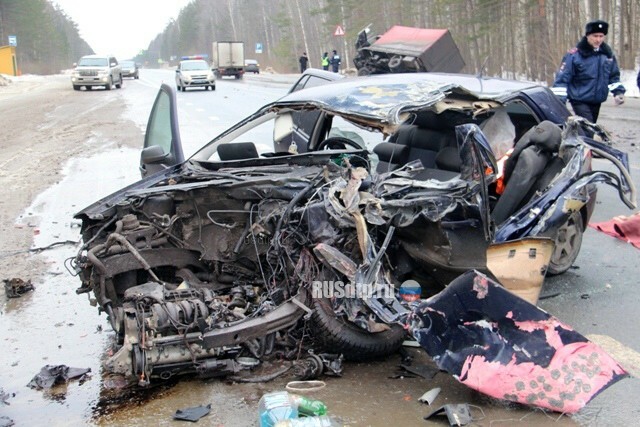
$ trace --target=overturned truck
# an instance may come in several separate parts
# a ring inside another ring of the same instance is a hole
[[[532,241],[526,256],[536,258],[537,241],[551,248],[543,262],[525,273],[541,283],[548,268],[558,275],[570,267],[578,253],[583,229],[593,210],[598,182],[616,187],[624,203],[633,207],[635,195],[624,153],[584,136],[584,128],[608,138],[603,129],[570,116],[564,107],[547,88],[525,83],[457,76],[417,73],[399,77],[393,74],[343,81],[294,93],[268,105],[212,140],[186,161],[182,159],[173,88],[162,86],[150,117],[141,163],[150,175],[80,211],[76,216],[82,220],[83,245],[73,263],[82,283],[78,293],[91,293],[100,310],[106,313],[116,334],[116,352],[106,360],[106,369],[144,384],[187,372],[219,377],[241,371],[245,356],[259,361],[275,357],[292,360],[309,350],[343,355],[352,360],[381,357],[395,352],[406,337],[409,321],[424,340],[425,332],[412,316],[412,300],[400,297],[403,282],[420,283],[420,297],[430,298],[463,273],[474,269],[499,281],[509,279],[488,260],[500,245]],[[613,163],[615,172],[592,170],[591,157],[594,152]],[[501,157],[512,176],[505,178]],[[511,250],[506,250],[503,262],[510,263]]]
[[[464,61],[454,40],[449,31],[445,29],[428,29],[400,26],[396,25],[383,34],[374,37],[370,36],[370,25],[358,33],[356,44],[356,55],[354,59],[354,64],[360,76],[372,74],[418,72],[445,72],[454,73],[461,72],[465,65]]]

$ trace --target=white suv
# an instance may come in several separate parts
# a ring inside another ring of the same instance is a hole
[[[212,91],[216,89],[215,75],[206,61],[201,59],[181,60],[176,70],[176,74],[175,78],[177,89],[184,91],[189,87],[203,87],[204,89],[211,88]]]
[[[88,55],[82,57],[76,65],[71,76],[71,80],[74,90],[79,90],[83,86],[88,90],[95,86],[103,86],[107,90],[111,90],[114,84],[116,88],[121,88],[123,83],[121,67],[114,56]]]

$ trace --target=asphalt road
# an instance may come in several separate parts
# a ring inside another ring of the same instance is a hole
[[[265,392],[284,389],[285,379],[263,384],[227,384],[221,381],[187,380],[143,394],[114,395],[108,390],[109,380],[100,376],[100,358],[109,348],[111,333],[103,315],[73,291],[80,281],[66,273],[63,260],[75,254],[75,247],[62,247],[47,253],[48,274],[32,277],[37,291],[19,300],[7,301],[1,296],[0,339],[4,349],[0,357],[4,369],[0,374],[0,387],[12,395],[8,400],[11,406],[0,405],[0,414],[10,417],[19,425],[177,425],[170,417],[176,409],[212,402],[214,410],[206,425],[244,426],[256,424],[258,398]],[[31,112],[41,109],[38,104],[49,105],[38,122],[21,124],[34,129],[34,137],[41,134],[43,147],[51,134],[61,135],[56,141],[64,150],[69,138],[82,139],[79,151],[71,151],[67,159],[54,159],[62,173],[43,187],[34,185],[45,171],[49,174],[57,167],[42,160],[28,170],[29,180],[14,188],[12,184],[26,172],[23,166],[12,175],[0,174],[3,196],[17,200],[17,193],[29,200],[17,222],[30,233],[38,231],[34,246],[43,246],[52,241],[78,238],[71,216],[92,201],[138,179],[137,156],[150,107],[161,81],[174,84],[171,70],[142,70],[140,80],[126,80],[123,90],[74,92],[64,77],[64,84],[32,96]],[[342,414],[358,425],[425,425],[421,418],[433,409],[417,403],[417,398],[432,387],[442,387],[440,404],[466,402],[479,406],[485,418],[477,425],[550,424],[628,425],[640,415],[636,402],[640,394],[638,378],[624,379],[599,395],[580,413],[572,418],[493,401],[465,387],[446,374],[438,374],[434,380],[404,377],[391,379],[400,360],[394,356],[383,362],[346,365],[343,378],[327,378],[327,387],[314,395],[328,404],[332,413]],[[588,228],[585,233],[582,250],[574,268],[562,276],[546,279],[541,307],[599,343],[634,375],[640,375],[640,337],[636,311],[640,304],[638,248]],[[195,90],[178,94],[178,109],[185,154],[189,155],[215,135],[268,102],[284,95],[297,76],[277,76],[262,74],[241,80],[225,79],[218,82],[216,92]],[[640,99],[628,99],[622,108],[605,103],[600,121],[611,130],[621,149],[629,152],[634,182],[640,188]],[[29,390],[24,385],[45,363],[92,367],[94,378],[83,384],[72,383],[60,393],[46,393]],[[601,188],[593,221],[602,221],[631,213],[610,189]],[[5,265],[6,271],[23,271],[23,277],[30,277],[29,257]],[[9,111],[0,106],[2,128],[16,127],[17,117],[9,121]],[[433,364],[423,352],[411,350],[417,363]],[[26,95],[0,93],[4,105]],[[75,118],[91,132],[73,134]]]

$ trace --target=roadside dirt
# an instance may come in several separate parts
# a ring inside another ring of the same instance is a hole
[[[29,254],[34,234],[38,232],[38,224],[35,219],[23,215],[24,210],[30,205],[34,197],[60,179],[60,170],[67,160],[81,154],[87,155],[101,150],[110,145],[119,146],[125,141],[133,146],[139,146],[141,140],[130,137],[140,133],[134,123],[120,119],[120,113],[125,107],[123,100],[115,92],[107,93],[103,91],[79,92],[72,91],[68,76],[60,75],[43,77],[37,76],[18,79],[5,86],[0,86],[0,181],[0,267],[2,278],[35,276],[44,269],[43,261],[40,257]]]

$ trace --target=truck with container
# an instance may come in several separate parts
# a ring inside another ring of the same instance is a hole
[[[438,72],[459,73],[464,68],[465,63],[453,38],[447,29],[431,29],[408,27],[396,25],[383,34],[371,37],[370,25],[358,33],[356,44],[357,51],[354,62],[359,75],[417,72]]]
[[[219,41],[213,42],[212,51],[212,59],[213,67],[216,77],[233,76],[237,79],[243,78],[244,72],[245,61],[244,52],[244,42],[240,41]]]

